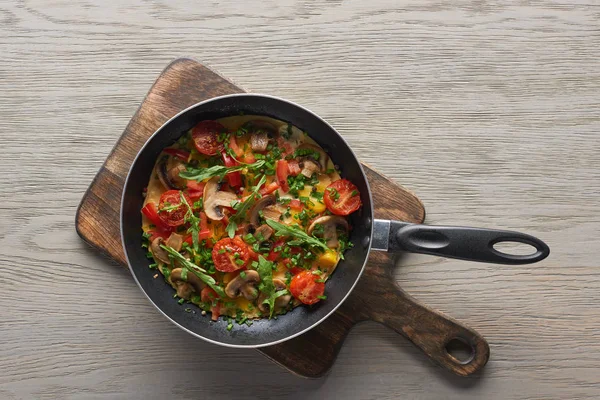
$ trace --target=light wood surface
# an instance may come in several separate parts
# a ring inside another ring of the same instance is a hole
[[[50,398],[272,398],[453,399],[598,398],[600,394],[600,182],[600,5],[597,1],[475,2],[403,1],[240,2],[224,4],[175,1],[84,1],[0,1],[0,131],[3,154],[0,160],[0,399]],[[74,214],[80,198],[154,79],[167,63],[178,56],[191,56],[206,62],[249,90],[281,96],[305,105],[326,118],[348,139],[360,158],[418,194],[428,208],[428,223],[473,225],[520,230],[543,238],[551,247],[551,257],[536,265],[516,267],[471,263],[414,255],[401,258],[395,274],[400,285],[420,300],[472,326],[488,339],[493,354],[482,375],[465,379],[448,375],[397,334],[370,322],[353,329],[331,373],[325,379],[305,380],[291,375],[253,351],[228,350],[195,340],[166,321],[144,298],[126,271],[98,256],[79,240],[74,230]]]

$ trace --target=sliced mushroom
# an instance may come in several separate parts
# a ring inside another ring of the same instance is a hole
[[[250,142],[252,150],[256,152],[262,152],[266,151],[269,143],[269,138],[267,133],[265,132],[262,132],[258,133],[253,133],[250,138]]]
[[[170,264],[170,260],[167,252],[159,246],[166,245],[173,248],[177,251],[180,251],[183,241],[183,237],[176,233],[171,233],[171,234],[165,243],[164,239],[162,237],[158,237],[153,240],[150,246],[150,249],[153,255],[157,260],[162,262],[166,264]]]
[[[274,231],[271,227],[265,224],[264,224],[255,229],[254,236],[259,242],[267,241],[273,235]]]
[[[338,229],[344,230],[347,234],[349,231],[349,225],[345,218],[338,216],[323,216],[314,220],[311,224],[308,229],[308,234],[311,235],[318,224],[323,226],[323,237],[325,238],[327,246],[330,248],[334,248],[338,247],[339,243],[338,238]]]
[[[268,195],[264,196],[255,203],[250,212],[250,223],[255,227],[259,227],[260,217],[259,211],[263,211],[263,216],[266,208],[276,205],[276,197],[273,195]],[[273,210],[269,209],[269,213]]]
[[[156,170],[159,181],[168,189],[175,189],[180,190],[184,189],[186,185],[186,181],[178,175],[186,170],[186,166],[180,159],[170,156],[164,156],[157,165]]]
[[[291,294],[287,294],[279,297],[275,300],[274,304],[275,312],[279,311],[281,309],[286,307],[289,303],[291,299]],[[261,312],[266,313],[270,312],[268,304],[262,302],[268,297],[263,293],[258,298],[258,307]],[[286,284],[282,280],[278,279],[273,279],[273,281],[276,291],[279,291],[287,288]]]
[[[235,278],[229,282],[225,289],[225,292],[228,297],[233,298],[244,296],[246,299],[251,301],[257,298],[258,292],[256,286],[260,280],[258,272],[253,270],[248,270],[241,273]]]
[[[231,207],[232,202],[239,200],[234,193],[222,191],[219,190],[219,177],[212,177],[206,184],[203,191],[204,207],[207,217],[213,220],[220,220],[224,218],[224,215],[221,207]]]
[[[316,171],[321,172],[325,172],[327,165],[329,157],[321,147],[312,144],[304,143],[297,147],[296,151],[306,150],[310,150],[314,153],[319,153],[319,158],[317,161],[314,157],[306,155],[299,156],[298,159],[300,165],[302,169],[302,174],[309,177]]]
[[[268,145],[271,138],[275,137],[276,133],[276,128],[270,123],[266,121],[260,120],[253,120],[246,122],[243,126],[247,131],[251,133],[250,140],[251,147],[253,151],[261,152],[266,150]]]
[[[309,178],[312,177],[313,174],[317,172],[321,172],[323,170],[322,169],[319,163],[314,161],[310,159],[304,159],[302,162],[302,167],[301,174]]]
[[[172,270],[169,278],[171,283],[176,286],[177,295],[182,298],[189,299],[192,293],[200,294],[202,290],[206,285],[193,273],[189,271],[186,276],[186,280],[183,280],[182,275],[182,268],[177,268]]]

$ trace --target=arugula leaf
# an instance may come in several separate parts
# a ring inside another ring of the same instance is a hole
[[[269,318],[272,318],[275,306],[275,300],[279,297],[289,293],[287,289],[277,291],[274,284],[272,275],[273,271],[273,263],[268,261],[261,255],[258,262],[257,271],[259,274],[261,281],[259,285],[259,289],[266,297],[262,304],[268,304],[270,313]]]
[[[182,191],[180,193],[181,203],[187,207],[187,211],[184,219],[186,222],[190,222],[190,227],[188,230],[192,236],[193,247],[195,252],[199,252],[199,233],[200,229],[199,227],[200,219],[194,215],[193,211],[190,205],[185,198]]]
[[[196,168],[188,166],[187,170],[180,173],[179,176],[185,179],[194,180],[200,182],[213,177],[216,176],[224,177],[227,173],[232,172],[240,171],[244,169],[256,169],[260,168],[265,164],[265,160],[259,160],[252,164],[242,164],[230,167],[228,167],[221,165],[217,165],[207,168]]]
[[[181,263],[181,265],[189,271],[193,273],[201,280],[215,291],[222,298],[226,297],[224,290],[218,285],[216,283],[215,279],[209,275],[206,274],[207,271],[188,260],[176,250],[169,246],[161,245],[160,247],[166,251],[175,259]]]
[[[240,203],[236,203],[234,208],[237,212],[230,219],[226,229],[229,237],[232,238],[235,236],[235,232],[237,228],[237,222],[239,222],[245,217],[247,212],[255,200],[261,187],[266,181],[266,176],[263,174],[257,185],[254,188],[251,194],[244,201]]]
[[[306,244],[308,245],[318,247],[324,250],[328,250],[328,247],[318,239],[309,235],[296,225],[287,225],[277,222],[273,220],[267,220],[266,222],[269,226],[275,230],[275,236],[278,237],[285,236],[294,237],[296,240],[291,241],[287,244],[294,245]]]

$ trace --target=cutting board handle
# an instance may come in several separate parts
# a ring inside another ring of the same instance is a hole
[[[392,329],[407,338],[435,362],[458,375],[467,376],[472,374],[484,367],[490,356],[490,350],[487,341],[478,333],[455,320],[422,304],[399,287],[393,278],[391,265],[382,264],[376,270],[372,269],[369,274],[363,275],[357,289],[362,300],[365,319],[369,319],[380,323]],[[457,357],[452,354],[458,348],[467,350],[467,357]]]

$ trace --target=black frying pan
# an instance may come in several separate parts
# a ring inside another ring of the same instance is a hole
[[[510,264],[521,264],[537,262],[549,256],[549,248],[545,243],[535,237],[515,232],[473,228],[429,226],[374,219],[372,198],[368,182],[357,158],[343,138],[333,128],[317,115],[298,105],[275,97],[252,94],[236,94],[216,98],[199,103],[181,112],[162,126],[141,149],[133,163],[126,180],[121,205],[121,228],[123,245],[131,272],[142,290],[159,311],[179,327],[204,340],[224,346],[256,348],[275,344],[292,338],[314,327],[335,311],[351,292],[361,276],[370,250],[416,252],[474,261]],[[173,299],[174,290],[161,279],[154,279],[155,270],[148,269],[149,262],[142,247],[141,224],[142,191],[147,184],[154,164],[162,149],[170,145],[199,121],[241,114],[263,115],[289,122],[306,132],[328,152],[335,164],[340,166],[342,176],[353,182],[359,188],[363,207],[349,217],[353,228],[351,237],[354,247],[348,251],[326,286],[327,299],[312,307],[297,307],[291,312],[272,320],[262,319],[249,326],[237,324],[231,332],[226,329],[227,322],[222,319],[214,322],[198,313],[189,313]],[[535,253],[528,255],[510,255],[498,251],[492,246],[501,242],[521,242],[535,247]]]

